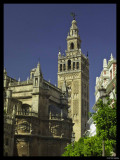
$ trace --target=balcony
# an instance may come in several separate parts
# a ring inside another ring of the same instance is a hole
[[[29,116],[38,117],[38,113],[25,111],[17,111],[16,114],[16,116]]]
[[[64,123],[68,122],[66,123],[72,123],[72,119],[71,118],[58,116],[49,115],[49,121],[63,121]]]

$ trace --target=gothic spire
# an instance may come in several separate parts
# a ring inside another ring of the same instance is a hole
[[[107,66],[107,60],[105,58],[103,61],[103,68],[106,68]]]

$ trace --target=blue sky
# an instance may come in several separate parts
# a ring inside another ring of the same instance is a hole
[[[90,105],[90,111],[92,111],[92,107],[95,102],[95,94],[94,96],[95,89],[95,85],[96,77],[100,75],[103,65],[103,59],[105,58],[109,61],[111,52],[116,59],[116,4],[4,4],[4,65],[7,71],[8,75],[18,80],[19,76],[21,81],[27,80],[27,77],[30,76],[30,70],[36,67],[39,59],[40,59],[41,68],[43,73],[44,79],[50,80],[52,84],[57,84],[57,73],[58,67],[57,63],[58,53],[59,47],[61,47],[61,52],[65,54],[65,50],[67,49],[67,43],[66,41],[67,35],[71,26],[72,18],[70,14],[71,12],[75,12],[77,16],[76,17],[77,25],[79,29],[79,34],[82,41],[81,46],[81,50],[86,56],[88,50],[89,62],[90,63],[89,70],[89,76],[90,78],[89,83]]]

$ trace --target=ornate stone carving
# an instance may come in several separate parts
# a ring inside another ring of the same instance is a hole
[[[78,94],[79,92],[79,85],[78,81],[74,81],[73,84],[73,92],[74,94]]]
[[[73,115],[76,114],[78,115],[79,111],[78,108],[79,110],[79,101],[77,100],[73,100]]]

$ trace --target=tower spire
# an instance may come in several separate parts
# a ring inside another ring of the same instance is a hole
[[[113,60],[113,56],[111,52],[110,60]]]
[[[107,68],[107,60],[105,58],[103,61],[103,68]]]
[[[72,25],[71,25],[69,33],[67,37],[67,51],[74,50],[76,50],[77,48],[77,50],[81,48],[81,41],[80,37],[78,33],[79,31],[77,25],[77,23],[75,19],[75,13],[71,13],[72,17],[73,15]]]

